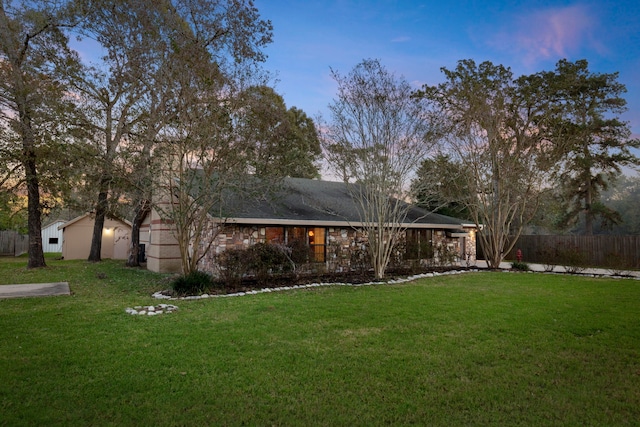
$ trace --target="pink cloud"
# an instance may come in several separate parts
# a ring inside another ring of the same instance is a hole
[[[600,24],[592,9],[584,5],[574,5],[565,7],[545,9],[518,15],[509,20],[510,22],[494,37],[489,40],[490,45],[501,50],[509,51],[522,57],[522,61],[527,65],[531,65],[541,60],[563,58],[573,54],[584,48],[594,49],[602,54],[605,50],[594,34]]]

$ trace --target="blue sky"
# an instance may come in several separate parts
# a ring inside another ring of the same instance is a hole
[[[424,84],[436,84],[444,80],[440,67],[454,68],[458,60],[471,58],[478,62],[487,60],[510,67],[515,75],[528,74],[544,70],[553,70],[557,61],[563,58],[570,60],[588,59],[591,72],[620,72],[619,81],[627,86],[628,112],[621,117],[630,123],[633,135],[640,138],[640,2],[628,0],[573,1],[456,1],[442,0],[436,1],[294,0],[254,0],[262,18],[271,20],[274,27],[274,42],[265,50],[269,57],[265,65],[266,69],[277,74],[276,90],[283,96],[288,107],[297,106],[314,118],[319,112],[326,116],[327,106],[336,95],[336,87],[330,76],[330,67],[345,74],[364,58],[377,58],[389,70],[403,77],[417,88]]]

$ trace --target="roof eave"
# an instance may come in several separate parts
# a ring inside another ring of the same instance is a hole
[[[234,218],[219,219],[219,221],[229,223],[240,224],[272,226],[306,226],[329,227],[340,227],[361,228],[366,226],[365,222],[357,221],[338,220],[334,221],[320,220],[305,220],[283,219],[247,218]],[[403,223],[399,225],[403,228],[436,229],[448,229],[457,230],[467,225],[461,224],[447,224],[425,223]]]

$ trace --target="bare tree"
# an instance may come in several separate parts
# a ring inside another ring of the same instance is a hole
[[[86,17],[83,34],[98,41],[106,52],[95,72],[89,74],[76,86],[86,103],[95,107],[89,125],[93,130],[98,173],[94,187],[98,190],[94,208],[96,218],[89,260],[99,261],[103,222],[108,210],[109,202],[122,194],[117,184],[123,183],[133,206],[133,232],[131,252],[127,265],[137,265],[139,249],[139,231],[142,220],[151,207],[151,194],[154,189],[154,168],[160,163],[153,158],[158,145],[181,133],[176,129],[193,128],[196,118],[212,119],[205,111],[212,112],[213,105],[224,100],[220,91],[232,78],[230,73],[242,72],[250,75],[251,65],[265,59],[259,47],[270,41],[270,23],[260,20],[252,1],[166,0],[150,3],[119,0],[90,0],[83,9]],[[185,110],[190,114],[184,126],[176,121],[186,118],[179,115]],[[193,113],[195,108],[203,108],[203,112]]]
[[[454,70],[442,69],[448,80],[438,86],[426,86],[417,95],[430,101],[443,112],[448,122],[448,131],[445,138],[445,153],[455,167],[437,169],[440,174],[457,172],[459,176],[452,176],[443,196],[465,208],[477,226],[482,228],[482,232],[478,234],[488,265],[497,269],[504,256],[513,246],[523,227],[535,213],[539,197],[548,185],[554,163],[552,155],[554,150],[547,138],[546,114],[549,99],[543,79],[539,75],[514,79],[509,68],[485,62],[477,66],[473,60],[462,60]]]
[[[197,270],[199,261],[206,255],[218,232],[217,225],[224,220],[224,200],[225,192],[241,187],[238,182],[245,173],[246,164],[242,155],[244,147],[237,145],[228,115],[217,106],[211,111],[199,106],[190,111],[180,113],[179,124],[165,133],[166,143],[162,143],[156,154],[156,161],[163,159],[164,167],[161,184],[156,189],[158,198],[154,206],[160,214],[171,226],[179,247],[182,271],[185,275]]]
[[[433,115],[426,109],[423,100],[412,98],[412,89],[409,83],[387,71],[378,61],[369,59],[360,63],[345,77],[335,71],[331,72],[338,85],[337,97],[330,106],[331,121],[323,132],[322,139],[329,163],[348,185],[352,196],[357,203],[363,230],[368,238],[369,252],[376,276],[383,277],[394,249],[404,231],[403,225],[410,205],[397,202],[407,200],[410,195],[410,180],[422,161],[434,146],[437,127]]]
[[[153,205],[166,222],[171,224],[180,252],[182,272],[188,274],[197,269],[198,263],[211,247],[220,222],[225,218],[225,197],[228,191],[241,191],[250,165],[252,141],[242,137],[246,106],[241,95],[248,87],[265,84],[257,65],[266,58],[261,50],[271,39],[271,23],[260,19],[252,1],[223,1],[177,0],[173,2],[174,26],[169,28],[172,42],[171,56],[167,66],[171,68],[169,87],[174,95],[171,106],[174,116],[158,134],[151,161],[160,172],[155,179],[154,189],[161,203]],[[161,88],[157,87],[154,92],[161,93]]]

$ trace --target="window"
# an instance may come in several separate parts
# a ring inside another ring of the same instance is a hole
[[[286,227],[266,227],[265,232],[266,242],[272,244],[280,244],[284,243],[298,251],[301,247],[310,249],[310,254],[293,254],[300,256],[300,259],[308,259],[312,262],[324,262],[326,257],[326,229],[321,227]]]
[[[286,244],[291,250],[291,260],[297,264],[305,264],[313,260],[313,255],[309,245],[306,227],[286,227]]]
[[[59,238],[57,237],[50,237],[48,241],[49,244],[52,245],[56,245],[58,244]]]
[[[283,227],[266,227],[265,233],[266,235],[266,243],[273,244],[280,244],[285,243],[285,236]]]
[[[316,227],[314,228],[309,228],[307,233],[309,238],[309,245],[312,250],[313,262],[325,262],[325,252],[326,248],[325,237],[325,228]]]
[[[422,229],[406,229],[406,248],[405,259],[429,259],[433,257],[432,236],[432,230]]]
[[[306,244],[308,244],[307,231],[306,227],[287,227],[287,243],[290,244],[296,241],[302,241]]]

